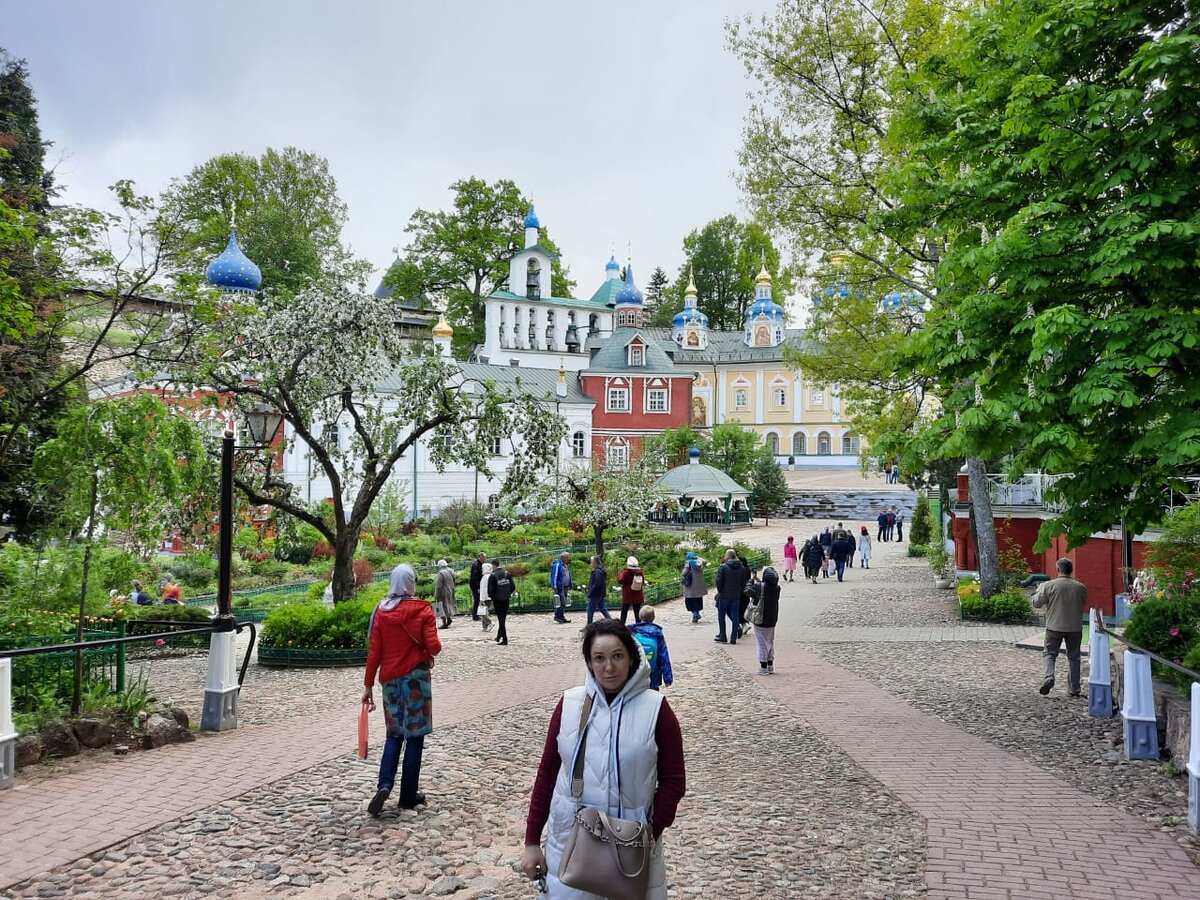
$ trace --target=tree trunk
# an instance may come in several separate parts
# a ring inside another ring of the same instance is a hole
[[[604,526],[594,524],[593,529],[594,533],[595,551],[598,558],[603,562],[604,556]]]
[[[990,488],[984,461],[977,457],[971,457],[967,459],[968,481],[968,493],[975,523],[976,549],[980,581],[980,597],[987,598],[999,591],[1000,579],[998,547],[990,498]]]
[[[98,475],[93,471],[90,492],[90,506],[82,571],[82,580],[79,613],[76,632],[76,643],[83,642],[91,554],[98,497]],[[82,647],[75,650],[75,659],[71,710],[73,716],[78,716],[81,709],[84,655]]]
[[[346,528],[340,533],[334,546],[335,554],[334,568],[332,580],[332,591],[335,604],[351,599],[356,591],[353,572],[354,555],[359,541],[360,528]]]

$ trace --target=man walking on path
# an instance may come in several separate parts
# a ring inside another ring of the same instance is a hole
[[[839,582],[843,581],[847,562],[854,552],[854,546],[847,533],[843,532],[843,536],[839,537],[833,542],[830,553],[831,558],[835,564],[837,578]]]
[[[878,531],[877,536],[877,541],[881,543],[885,541],[885,537],[887,522],[887,510],[880,512],[877,518]]]
[[[1087,602],[1087,590],[1083,584],[1072,578],[1073,564],[1068,558],[1057,560],[1057,578],[1042,583],[1033,595],[1032,604],[1034,608],[1046,608],[1044,652],[1045,675],[1039,693],[1045,697],[1055,685],[1055,665],[1060,646],[1065,642],[1068,661],[1068,689],[1071,697],[1081,697],[1080,653],[1083,615]]]
[[[555,595],[555,602],[554,621],[561,624],[571,622],[566,618],[565,613],[568,603],[568,591],[574,587],[569,566],[570,554],[564,551],[551,565],[550,582]]]
[[[904,537],[903,536],[904,514],[903,510],[897,509],[895,514],[896,536],[896,541],[903,541]]]
[[[469,586],[472,596],[472,619],[477,622],[480,618],[478,612],[480,597],[480,588],[483,577],[483,566],[487,558],[485,553],[480,551],[471,567],[469,575]]]
[[[818,576],[825,558],[824,549],[816,536],[807,542],[803,551],[803,559],[805,566],[805,576],[811,578],[813,584],[818,584]]]
[[[739,634],[739,611],[742,595],[749,580],[749,573],[737,558],[734,549],[726,550],[724,561],[717,571],[716,580],[716,600],[719,635],[713,641],[735,645]],[[730,623],[730,630],[727,640],[725,626],[726,617]]]
[[[491,597],[498,624],[498,632],[495,639],[496,643],[507,646],[508,642],[506,623],[509,611],[511,598],[516,587],[509,572],[497,561],[486,588],[487,595]]]
[[[587,624],[591,624],[596,613],[600,614],[605,618],[612,618],[606,607],[607,579],[607,573],[600,558],[594,555],[590,558],[591,574],[588,587]]]

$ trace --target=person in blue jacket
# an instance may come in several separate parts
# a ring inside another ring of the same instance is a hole
[[[631,625],[629,629],[631,633],[641,646],[650,666],[650,689],[659,690],[664,683],[669,686],[673,683],[673,674],[669,654],[662,627],[654,623],[655,611],[652,606],[647,605],[642,608],[639,621]]]

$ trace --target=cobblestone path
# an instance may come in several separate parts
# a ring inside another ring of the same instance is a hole
[[[1192,898],[1200,896],[1197,844],[1183,825],[1186,784],[1157,763],[1125,763],[1112,743],[1113,723],[1088,719],[1084,702],[1037,695],[1041,657],[1011,646],[1033,630],[961,625],[954,619],[952,593],[933,589],[922,562],[906,559],[903,544],[882,544],[869,570],[851,569],[844,583],[784,584],[774,677],[758,677],[752,636],[733,647],[714,645],[711,602],[702,623],[693,627],[678,601],[659,607],[677,672],[667,694],[684,727],[689,787],[666,847],[674,897],[861,898]],[[528,794],[549,715],[560,690],[580,680],[577,609],[571,626],[554,626],[547,617],[520,617],[510,627],[511,646],[499,648],[467,620],[455,621],[435,671],[437,731],[427,742],[421,785],[431,802],[418,813],[391,808],[377,821],[364,814],[374,783],[377,754],[362,762],[350,753],[361,670],[285,672],[251,669],[241,701],[242,729],[185,745],[122,757],[97,756],[19,776],[16,787],[0,795],[0,897],[296,897],[335,900],[431,896],[517,898],[534,896],[515,870]],[[156,660],[147,670],[159,695],[198,711],[205,665],[203,659]],[[776,554],[795,522],[745,535]]]

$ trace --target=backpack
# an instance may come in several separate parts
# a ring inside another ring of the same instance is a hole
[[[641,646],[645,657],[650,667],[652,673],[657,672],[660,664],[657,657],[657,640],[651,635],[643,633],[639,631],[636,631],[632,634]]]
[[[507,601],[511,598],[514,588],[513,580],[507,570],[501,569],[494,573],[495,578],[493,600]]]
[[[645,581],[643,573],[639,572],[635,572],[631,579],[630,590],[639,592],[644,590]]]
[[[682,575],[682,583],[684,587],[689,587],[692,585],[693,577],[693,567],[689,564],[685,569]]]

